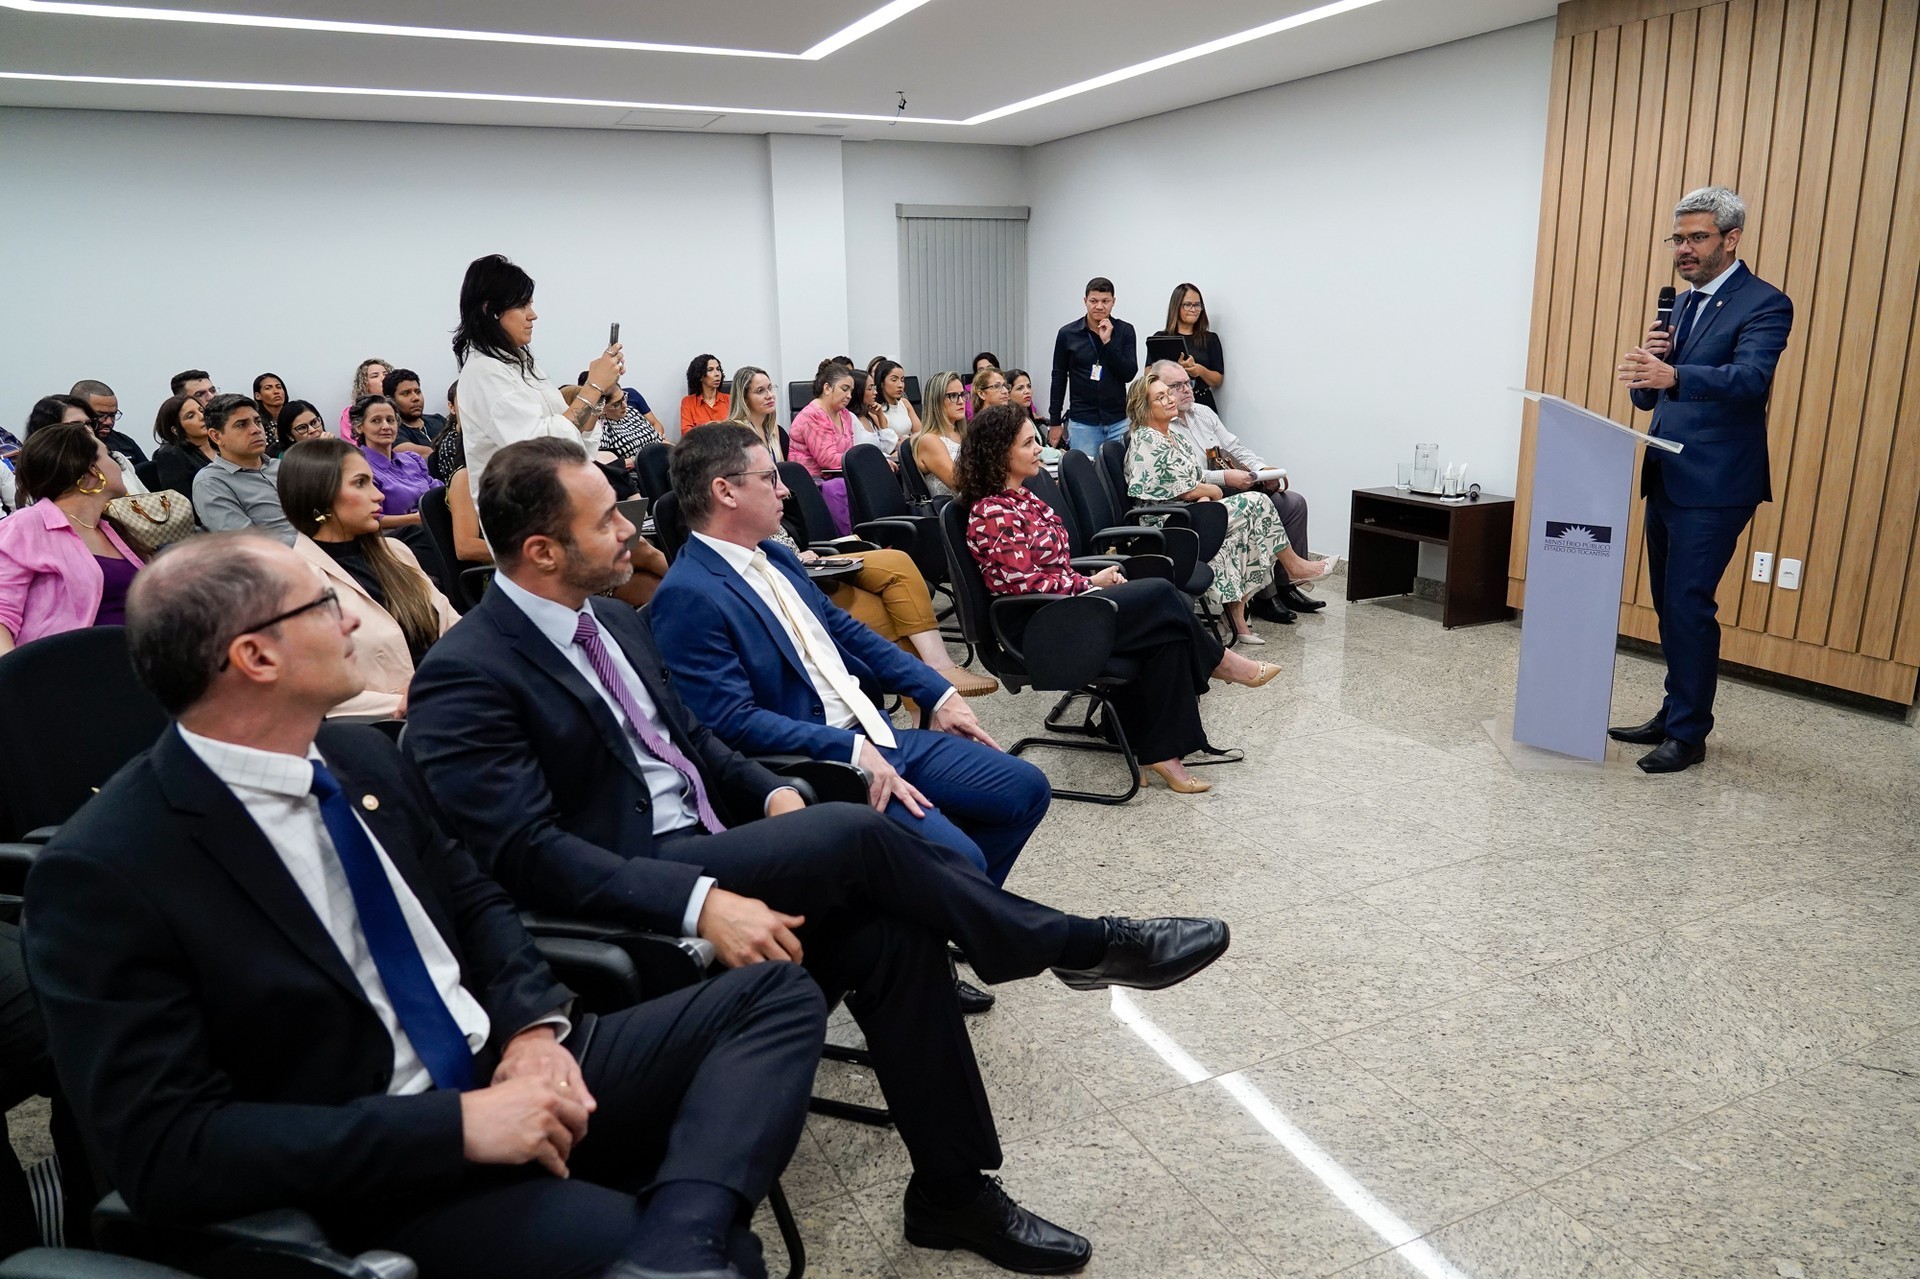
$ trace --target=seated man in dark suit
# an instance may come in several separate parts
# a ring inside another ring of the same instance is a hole
[[[1018,1207],[984,1171],[999,1167],[1002,1153],[945,960],[945,941],[960,941],[983,980],[999,983],[1052,968],[1075,988],[1170,986],[1206,966],[1228,947],[1227,927],[1218,920],[1078,919],[1004,892],[956,852],[916,836],[863,804],[805,806],[780,778],[727,747],[689,714],[643,619],[626,605],[596,597],[626,579],[631,525],[618,512],[609,482],[573,444],[535,439],[503,448],[487,466],[477,505],[501,573],[480,603],[427,654],[411,688],[406,748],[450,825],[522,905],[637,928],[707,938],[727,965],[799,960],[828,991],[843,992],[868,1040],[883,1091],[915,1170],[906,1193],[906,1236],[920,1246],[971,1249],[1010,1269],[1064,1274],[1087,1261],[1089,1242]]]
[[[662,650],[692,712],[727,744],[750,754],[797,754],[856,763],[872,776],[872,805],[932,841],[958,850],[1001,884],[1050,801],[1046,777],[1034,765],[1001,752],[948,681],[830,603],[811,583],[797,556],[776,542],[786,491],[763,444],[753,432],[734,425],[709,436],[698,432],[675,447],[671,468],[680,510],[693,533],[656,592],[651,615]],[[893,728],[868,695],[867,686],[909,697],[928,710],[931,730]]]
[[[178,722],[64,825],[30,871],[27,956],[60,1076],[103,1173],[142,1218],[193,1223],[290,1206],[310,1210],[346,1248],[389,1247],[414,1257],[424,1275],[726,1279],[766,1273],[746,1222],[797,1144],[826,1019],[819,990],[791,966],[747,968],[620,1013],[578,1021],[503,892],[437,830],[410,787],[403,759],[378,731],[322,725],[328,709],[356,690],[351,617],[295,552],[258,533],[193,538],[142,571],[129,599],[128,640],[137,673]]]

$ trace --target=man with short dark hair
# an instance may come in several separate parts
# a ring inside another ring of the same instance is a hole
[[[1216,920],[1076,918],[998,890],[961,857],[856,804],[805,805],[788,783],[718,740],[681,702],[685,681],[670,681],[645,619],[604,594],[630,573],[625,545],[632,532],[603,473],[570,440],[538,439],[509,444],[490,459],[476,502],[500,572],[481,602],[426,655],[412,684],[405,746],[449,825],[524,907],[711,941],[725,965],[803,962],[827,990],[842,992],[865,1034],[896,1126],[914,1164],[905,1207],[907,1239],[924,1247],[971,1249],[1008,1268],[1064,1274],[1086,1263],[1088,1241],[1019,1207],[982,1171],[999,1167],[1002,1154],[948,969],[944,942],[957,940],[989,984],[1034,975],[1050,965],[1072,987],[1167,987],[1198,971],[1227,949],[1227,926]],[[690,434],[691,440],[738,429],[718,424]]]
[[[395,368],[386,375],[383,384],[385,394],[395,402],[400,431],[394,448],[431,457],[435,440],[447,424],[444,416],[425,414],[425,397],[420,375],[411,369]]]
[[[689,706],[724,742],[748,754],[794,754],[855,764],[871,777],[869,803],[892,820],[967,857],[996,884],[1003,883],[1051,801],[1047,778],[1035,765],[1001,751],[949,680],[828,601],[812,583],[796,554],[777,543],[787,492],[763,443],[751,429],[721,424],[687,437],[674,449],[671,465],[674,492],[691,536],[666,574],[653,599],[654,629]],[[894,728],[875,703],[876,694],[897,694],[919,705],[925,728]]]
[[[366,726],[323,726],[327,711],[362,682],[352,660],[355,620],[298,554],[256,534],[215,534],[178,545],[141,572],[128,599],[128,643],[135,671],[177,722],[59,830],[30,870],[27,956],[60,1076],[107,1179],[145,1221],[192,1224],[287,1207],[310,1210],[346,1251],[385,1247],[412,1256],[423,1274],[506,1279],[735,1279],[766,1274],[747,1222],[797,1145],[825,1026],[825,1001],[795,969],[774,965],[738,971],[597,1019],[575,1014],[503,892],[437,830],[392,743]]]
[[[1085,316],[1060,328],[1055,340],[1048,417],[1051,443],[1057,448],[1064,440],[1068,446],[1097,458],[1100,445],[1110,440],[1123,440],[1127,434],[1126,390],[1139,369],[1137,340],[1133,326],[1112,316],[1115,295],[1113,283],[1104,276],[1090,279],[1084,293]]]
[[[278,459],[267,457],[267,434],[258,405],[248,396],[230,393],[212,397],[204,406],[204,425],[218,455],[195,475],[192,498],[197,521],[209,531],[237,530],[253,527],[269,533],[291,547],[297,533],[286,517],[277,492]]]
[[[201,369],[188,369],[174,375],[170,382],[171,394],[177,396],[187,396],[196,400],[204,407],[217,392],[209,373]]]
[[[83,379],[71,387],[70,394],[86,400],[95,420],[96,433],[107,444],[109,451],[124,455],[136,464],[143,464],[150,459],[135,440],[116,429],[123,416],[119,408],[117,396],[111,387],[99,380]]]

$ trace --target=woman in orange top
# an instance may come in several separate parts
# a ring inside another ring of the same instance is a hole
[[[686,377],[688,393],[680,403],[680,428],[682,435],[697,427],[726,420],[731,412],[730,395],[723,389],[725,375],[721,362],[713,354],[703,354],[693,358],[688,367]]]

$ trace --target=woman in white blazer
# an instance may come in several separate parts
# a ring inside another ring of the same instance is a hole
[[[381,493],[361,452],[348,442],[331,436],[295,444],[281,458],[276,482],[283,509],[298,534],[294,547],[336,591],[343,610],[361,623],[354,635],[354,661],[365,682],[364,691],[333,708],[332,717],[403,718],[407,691],[418,660],[459,616],[405,545],[380,533]]]

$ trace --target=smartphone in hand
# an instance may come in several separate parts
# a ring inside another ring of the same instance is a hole
[[[609,347],[619,344],[620,326],[619,322],[613,322],[610,326],[608,342]]]

